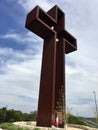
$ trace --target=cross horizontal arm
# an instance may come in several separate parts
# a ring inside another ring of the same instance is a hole
[[[65,54],[67,54],[77,50],[77,47],[76,47],[68,41],[65,39],[64,38],[65,44]]]
[[[57,33],[57,38],[59,39],[63,39],[64,37],[66,45],[65,46],[65,50],[66,52],[65,53],[67,54],[76,50],[77,50],[77,41],[68,31],[64,30],[62,30],[62,31]]]
[[[44,11],[38,6],[37,6],[27,15],[26,26],[25,24],[26,28],[27,28],[42,38],[45,39],[49,37],[55,33],[55,32],[51,27],[55,25],[56,23],[57,22]]]

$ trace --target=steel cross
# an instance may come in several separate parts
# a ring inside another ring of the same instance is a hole
[[[26,28],[36,34],[43,39],[44,39],[43,53],[42,60],[42,65],[40,83],[39,98],[38,107],[37,124],[38,126],[42,126],[51,127],[55,122],[55,111],[60,112],[61,112],[63,116],[63,111],[65,111],[65,53],[67,54],[76,50],[77,50],[77,45],[76,40],[70,33],[65,30],[65,15],[63,11],[56,5],[52,8],[47,12],[46,12],[38,6],[37,6],[27,15],[26,24]],[[64,123],[62,115],[61,118],[61,127],[64,127]]]

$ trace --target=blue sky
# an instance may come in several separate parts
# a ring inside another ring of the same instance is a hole
[[[25,28],[25,22],[27,13],[37,5],[41,6],[45,11],[47,11],[56,4],[65,12],[66,16],[65,22],[66,24],[66,29],[73,35],[77,38],[78,50],[65,56],[66,58],[66,100],[68,109],[72,108],[71,111],[73,114],[83,116],[94,116],[95,107],[93,91],[95,91],[97,98],[98,96],[98,55],[98,42],[97,44],[98,38],[98,7],[97,9],[98,1],[96,0],[92,1],[86,0],[78,0],[77,3],[73,0],[34,0],[36,1],[30,0],[5,0],[0,3],[0,44],[0,108],[7,105],[8,108],[21,110],[24,112],[29,112],[35,110],[37,110],[39,86],[40,74],[41,62],[42,54],[43,40],[38,37]]]

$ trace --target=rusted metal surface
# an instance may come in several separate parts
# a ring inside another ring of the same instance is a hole
[[[42,61],[42,66],[41,73],[40,84],[39,97],[38,108],[37,125],[40,126],[44,126],[51,127],[55,122],[55,110],[59,111],[57,112],[63,111],[61,110],[57,110],[57,107],[59,108],[59,106],[57,105],[61,97],[61,101],[60,104],[61,102],[62,109],[65,110],[65,64],[65,54],[67,54],[76,50],[77,50],[77,45],[76,40],[65,28],[65,15],[63,11],[56,5],[52,8],[47,12],[46,12],[38,6],[36,6],[27,16],[26,23],[25,27],[40,37],[44,39],[44,43]],[[64,126],[63,119],[62,120],[62,127]],[[63,98],[62,99],[61,96],[63,96]],[[61,91],[61,95],[60,93]]]

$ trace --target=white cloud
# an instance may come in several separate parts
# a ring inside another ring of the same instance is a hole
[[[11,31],[5,34],[1,35],[0,34],[0,38],[3,39],[12,39],[20,43],[27,43],[25,42],[29,43],[34,42],[39,42],[37,41],[41,42],[41,38],[39,38],[39,37],[34,35],[32,32],[28,32],[25,34],[21,34],[14,32]]]
[[[98,72],[95,70],[98,70],[98,67],[96,63],[96,58],[94,59],[88,56],[90,55],[89,52],[87,56],[83,54],[79,55],[77,51],[77,54],[73,54],[73,56],[71,55],[67,57],[67,65],[66,69],[67,73],[66,77],[67,81],[66,79],[67,100],[67,105],[71,106],[73,108],[73,112],[74,114],[79,113],[80,116],[93,116],[94,114],[95,106],[94,102],[93,91],[96,91],[96,95],[98,95],[98,90],[97,86],[98,82]],[[79,99],[83,100],[85,98],[91,99],[91,102],[88,104],[87,102],[85,105],[85,101],[80,105],[79,101],[76,105],[73,101],[72,103],[73,99],[76,103]],[[76,65],[68,64],[69,60],[68,62],[68,59],[71,58],[70,60],[72,60]],[[97,99],[98,101],[98,96]]]
[[[18,95],[12,94],[14,95],[6,94],[4,95],[3,93],[0,97],[1,97],[0,100],[0,107],[8,106],[7,107],[7,108],[12,109],[20,110],[20,109],[24,112],[29,112],[33,110],[36,110],[37,102],[37,100],[35,100],[31,97],[32,98],[29,98],[25,96],[24,98],[20,97],[16,96]],[[26,100],[27,98],[28,100],[29,101]]]
[[[37,104],[39,88],[40,71],[41,65],[41,56],[40,54],[34,55],[31,54],[33,53],[26,53],[22,51],[13,51],[12,49],[4,48],[4,49],[2,48],[0,52],[1,52],[0,55],[13,55],[13,57],[10,57],[8,61],[7,60],[3,61],[3,62],[2,66],[4,67],[0,67],[0,71],[2,69],[3,73],[0,73],[0,80],[1,78],[0,87],[0,99],[3,99],[2,101],[0,100],[0,106],[4,106],[8,105],[8,107],[13,108],[21,109],[21,110],[26,112],[26,111],[30,112],[29,111],[37,109]],[[26,100],[29,99],[29,101],[27,104]],[[33,102],[32,104],[30,100],[34,101]],[[25,108],[26,105],[28,105],[29,106]],[[22,96],[24,97],[22,100]],[[14,102],[19,101],[16,103]],[[26,108],[30,107],[29,108],[29,109]],[[3,60],[3,58],[1,59]]]
[[[41,0],[43,1],[39,0],[34,1],[30,0],[25,0],[25,3],[24,0],[18,0],[18,2],[26,11],[27,12],[31,10],[33,9],[31,8],[33,8],[37,5],[41,5],[39,6],[46,10],[48,10],[53,4],[49,2],[47,1],[49,0]]]

